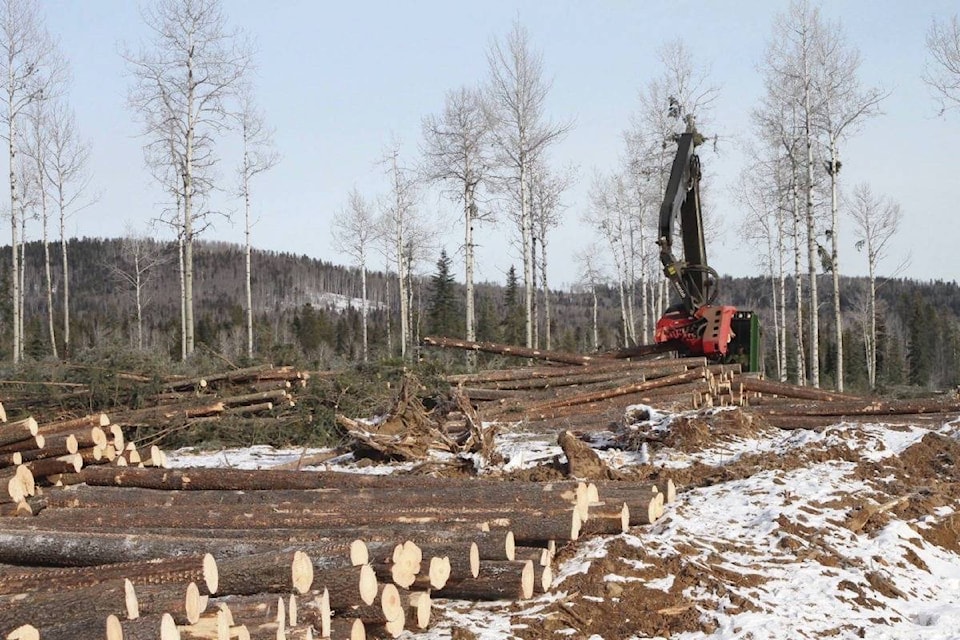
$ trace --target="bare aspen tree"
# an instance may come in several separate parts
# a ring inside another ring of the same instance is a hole
[[[487,90],[494,122],[494,138],[500,162],[510,173],[509,180],[510,188],[520,205],[516,217],[520,229],[523,261],[526,323],[526,347],[533,347],[533,311],[534,293],[533,224],[530,203],[530,174],[533,164],[549,145],[563,137],[571,125],[559,125],[546,120],[544,113],[546,99],[552,83],[543,78],[542,55],[532,49],[527,30],[517,20],[503,41],[492,41],[488,54],[489,78]]]
[[[66,220],[68,216],[88,205],[83,199],[86,194],[90,179],[86,170],[89,153],[89,147],[80,140],[75,118],[71,110],[62,101],[54,104],[49,123],[49,148],[46,178],[52,193],[59,219],[59,231],[60,249],[64,356],[69,357],[71,353],[69,268],[66,232]]]
[[[361,277],[362,357],[364,362],[368,361],[369,354],[368,339],[368,313],[369,305],[367,287],[367,269],[370,253],[374,245],[379,239],[379,230],[374,217],[373,209],[355,187],[349,194],[347,206],[335,215],[332,225],[331,233],[336,248],[351,257],[360,270]]]
[[[604,283],[603,269],[600,259],[602,251],[599,245],[592,243],[591,245],[576,254],[575,258],[580,268],[580,280],[583,286],[587,287],[591,293],[592,299],[592,347],[594,351],[599,351],[601,347],[599,337],[598,312],[599,304],[597,289]]]
[[[427,180],[448,184],[447,196],[462,203],[464,226],[464,258],[466,297],[465,314],[466,340],[476,341],[474,276],[475,262],[474,224],[492,220],[492,213],[480,210],[478,195],[492,172],[491,144],[492,121],[480,91],[473,89],[462,88],[447,93],[443,113],[439,116],[429,116],[423,120],[424,156],[424,174]],[[469,363],[475,363],[475,353],[469,352]]]
[[[195,238],[202,231],[205,214],[197,197],[202,193],[201,174],[217,163],[214,149],[216,138],[227,126],[229,118],[229,101],[237,96],[250,61],[248,49],[239,32],[228,30],[219,0],[158,0],[157,4],[144,12],[144,19],[154,36],[149,48],[124,55],[135,77],[129,98],[130,106],[141,119],[148,147],[160,146],[165,154],[172,151],[179,174],[179,198],[182,204],[183,276],[186,354],[191,355],[194,349],[193,250]]]
[[[250,88],[246,87],[241,95],[238,118],[242,144],[242,161],[239,170],[240,194],[244,201],[245,259],[245,299],[247,356],[252,359],[254,353],[253,336],[253,312],[251,255],[252,251],[251,234],[253,223],[251,205],[251,182],[254,177],[274,167],[279,161],[279,156],[273,147],[273,132],[265,125],[263,113],[254,106]]]
[[[36,195],[37,213],[40,222],[43,257],[43,267],[46,308],[47,329],[53,357],[59,358],[54,323],[53,288],[48,234],[50,211],[48,196],[49,192],[47,174],[49,159],[50,108],[49,99],[41,98],[29,105],[27,116],[27,130],[23,138],[23,158],[26,166],[30,164],[28,181],[34,186]]]
[[[786,346],[781,331],[782,325],[780,313],[782,309],[781,300],[778,296],[778,283],[783,288],[784,275],[783,212],[781,205],[783,194],[778,184],[770,184],[777,174],[766,159],[757,159],[742,170],[736,190],[737,199],[746,212],[744,237],[758,248],[758,265],[770,279],[773,317],[773,332],[778,379],[784,380],[786,374],[784,357]],[[753,157],[757,158],[758,154],[754,150]]]
[[[624,132],[625,154],[622,163],[626,182],[630,192],[635,213],[632,222],[631,264],[636,264],[636,285],[640,290],[640,342],[645,344],[651,342],[651,328],[654,322],[653,318],[660,315],[653,307],[652,284],[657,282],[661,273],[658,262],[650,259],[655,254],[650,245],[656,236],[659,223],[657,213],[664,194],[658,191],[661,187],[661,171],[653,166],[645,134],[639,127],[633,126]]]
[[[115,263],[110,266],[111,273],[116,281],[126,289],[134,305],[136,316],[136,348],[143,351],[143,311],[149,300],[144,289],[155,274],[155,269],[169,261],[170,257],[163,246],[154,241],[146,234],[138,232],[128,223],[124,236],[121,241],[119,254]]]
[[[605,241],[610,249],[609,254],[613,262],[619,296],[623,346],[629,346],[635,343],[635,328],[631,322],[628,286],[631,271],[629,267],[632,218],[628,195],[623,178],[618,174],[605,176],[596,175],[589,193],[591,205],[583,220],[595,229]]]
[[[12,262],[11,279],[11,296],[13,316],[13,362],[20,362],[23,352],[23,338],[22,271],[19,235],[23,221],[21,194],[22,188],[17,171],[21,121],[30,105],[44,96],[49,90],[52,79],[51,68],[56,59],[54,44],[42,24],[37,0],[1,0],[0,5],[0,81],[2,85],[3,103],[0,109],[0,122],[4,125],[2,134],[8,144]]]
[[[785,210],[784,234],[789,236],[793,252],[793,274],[795,307],[794,328],[795,379],[797,384],[804,385],[806,378],[803,317],[803,213],[800,204],[800,172],[802,164],[802,137],[797,121],[797,108],[795,102],[784,98],[779,77],[768,72],[765,77],[766,93],[759,108],[753,112],[754,127],[761,142],[771,147],[771,154],[780,158],[780,162],[770,164],[777,176],[776,182],[783,195],[783,206]],[[781,310],[785,314],[786,307],[785,284],[782,289]],[[782,331],[786,331],[786,318],[783,317]],[[786,358],[786,348],[780,356]],[[786,336],[781,342],[786,346]],[[783,371],[787,370],[784,362]]]
[[[842,393],[844,387],[843,354],[843,324],[841,310],[839,250],[839,234],[838,177],[842,166],[839,158],[841,142],[854,133],[866,119],[879,114],[879,104],[887,94],[879,88],[862,88],[858,76],[861,61],[858,49],[847,44],[841,26],[837,24],[825,25],[816,44],[817,81],[815,86],[820,106],[814,121],[816,127],[826,139],[827,157],[825,164],[830,181],[830,193],[831,213],[829,233],[830,241],[830,266],[833,288],[833,306],[836,347],[836,389]]]
[[[400,163],[400,144],[395,140],[383,159],[390,182],[390,193],[385,197],[379,227],[385,247],[385,255],[389,256],[397,271],[400,314],[400,337],[401,357],[407,359],[413,341],[412,311],[413,292],[410,286],[413,272],[413,262],[420,257],[425,235],[416,214],[416,208],[418,185],[412,171]]]
[[[544,304],[544,348],[552,349],[550,292],[548,282],[548,246],[549,232],[560,225],[565,208],[562,202],[563,194],[573,182],[574,174],[572,168],[562,172],[550,173],[544,162],[538,161],[533,165],[530,178],[531,190],[531,213],[533,220],[533,230],[535,243],[539,246],[537,265],[539,272],[539,285],[542,292]]]
[[[876,197],[869,185],[861,183],[854,188],[850,215],[854,223],[854,232],[857,249],[865,252],[867,258],[869,287],[867,317],[868,330],[864,333],[868,380],[871,390],[875,390],[877,377],[877,338],[876,273],[878,264],[886,255],[889,242],[897,232],[902,216],[900,205],[886,198]]]
[[[960,108],[960,21],[955,13],[947,20],[933,20],[926,37],[926,43],[930,58],[926,63],[923,76],[924,81],[930,86],[939,105],[941,115],[949,110]]]
[[[817,88],[817,48],[824,35],[824,27],[818,10],[810,6],[806,0],[794,0],[786,12],[777,16],[763,68],[769,93],[784,105],[784,112],[795,116],[800,143],[799,182],[804,191],[803,214],[806,237],[809,311],[809,356],[810,384],[817,388],[820,384],[819,339],[819,301],[817,275],[817,265],[819,260],[814,199],[815,182],[814,169],[815,165],[816,119],[821,107]]]

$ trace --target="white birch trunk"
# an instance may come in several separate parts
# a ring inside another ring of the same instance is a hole
[[[534,293],[533,281],[534,277],[532,237],[533,239],[532,222],[527,184],[528,178],[528,172],[526,155],[521,152],[520,161],[521,225],[522,229],[523,256],[524,268],[525,323],[526,347],[533,348],[533,305]],[[521,134],[520,141],[521,149],[525,149],[526,142],[525,135]]]
[[[250,213],[249,172],[249,162],[248,155],[245,151],[244,156],[243,187],[245,212],[245,291],[246,331],[247,357],[253,359],[253,321],[252,298],[251,222]]]
[[[186,115],[187,119],[183,179],[184,216],[183,220],[184,250],[183,284],[184,294],[184,332],[186,344],[186,357],[194,353],[193,265],[193,174],[195,122],[194,104],[195,92],[193,46],[187,59],[187,100]]]
[[[830,173],[831,183],[831,255],[833,294],[833,307],[836,336],[836,391],[844,392],[843,345],[843,326],[840,302],[840,272],[838,254],[838,241],[839,229],[837,187],[837,173],[839,169],[838,154],[835,136],[830,137],[831,169]]]
[[[476,341],[475,317],[474,264],[473,217],[475,206],[473,185],[466,184],[464,191],[465,241],[465,258],[466,314],[465,322],[466,332],[466,341]],[[468,350],[467,359],[468,366],[472,369],[476,367],[476,353]]]
[[[69,358],[71,354],[70,341],[69,287],[68,250],[65,229],[65,206],[63,192],[60,188],[58,192],[60,202],[59,206],[60,216],[60,236],[62,269],[63,331],[64,357]]]
[[[143,327],[142,304],[142,282],[140,262],[140,252],[138,249],[134,255],[135,291],[135,299],[137,319],[137,349],[143,351]]]
[[[796,306],[795,321],[796,367],[796,383],[802,386],[806,384],[803,320],[802,304],[803,300],[802,279],[802,253],[801,214],[796,173],[796,168],[794,165],[794,177],[791,189],[793,210],[793,235],[794,257],[794,277]]]
[[[11,240],[12,267],[11,274],[11,287],[13,343],[12,356],[15,365],[21,361],[21,345],[22,339],[21,330],[22,309],[21,305],[19,245],[19,218],[22,214],[17,181],[15,170],[16,164],[16,131],[14,113],[14,90],[13,57],[11,53],[8,65],[8,139],[10,194]]]
[[[813,146],[811,93],[809,75],[809,63],[805,52],[803,59],[804,69],[804,132],[806,148],[806,221],[810,311],[810,383],[815,389],[820,387],[819,340],[819,325],[818,320],[819,310],[817,274],[817,250],[813,195]]]
[[[592,285],[591,290],[593,300],[592,319],[593,348],[594,352],[599,351],[600,347],[598,324],[598,298],[596,285]]]
[[[362,359],[365,364],[368,360],[368,308],[367,275],[364,258],[361,262],[361,286],[362,304],[361,308],[362,326]]]

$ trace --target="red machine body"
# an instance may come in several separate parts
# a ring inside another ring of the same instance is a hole
[[[735,335],[732,328],[732,319],[738,310],[733,306],[714,306],[708,305],[697,308],[692,315],[683,308],[676,308],[668,311],[657,321],[654,337],[656,343],[674,343],[682,346],[681,350],[688,355],[702,355],[712,359],[719,359],[727,355],[730,343]]]

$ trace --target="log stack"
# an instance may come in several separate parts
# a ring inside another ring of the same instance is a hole
[[[628,406],[642,404],[673,411],[733,406],[749,407],[748,412],[765,417],[770,424],[784,428],[820,428],[843,421],[878,421],[904,423],[946,422],[960,415],[960,397],[957,392],[934,398],[897,400],[870,398],[768,380],[755,373],[742,372],[739,364],[710,364],[703,358],[679,358],[669,352],[635,356],[635,350],[589,356],[429,337],[424,342],[431,346],[475,350],[552,363],[545,366],[529,366],[446,377],[448,382],[466,396],[484,420],[495,422],[522,422],[530,426],[573,428],[581,432],[609,428],[621,421]],[[459,424],[460,414],[451,416],[451,427]]]
[[[647,483],[607,483],[607,489],[576,480],[548,483],[279,470],[171,469],[144,467],[89,466],[62,476],[63,486],[45,487],[33,497],[33,517],[0,517],[0,637],[219,638],[393,637],[429,627],[432,610],[448,599],[490,600],[530,598],[551,588],[553,551],[589,533],[621,533],[633,523],[655,520],[674,491]]]

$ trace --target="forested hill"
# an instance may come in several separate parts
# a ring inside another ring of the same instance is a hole
[[[251,261],[256,347],[260,355],[277,359],[304,357],[318,366],[332,366],[354,360],[360,351],[360,280],[359,271],[303,256],[255,250]],[[939,387],[960,385],[960,287],[955,282],[890,280],[878,284],[879,378],[887,384],[909,383]],[[113,239],[86,239],[69,241],[72,344],[75,350],[108,344],[136,345],[136,314],[133,255],[129,242]],[[206,241],[195,248],[196,341],[230,358],[244,352],[244,259],[242,246]],[[180,297],[176,247],[147,241],[140,247],[142,317],[144,347],[179,356]],[[586,351],[593,350],[593,297],[588,291],[551,293],[552,348]],[[462,288],[452,283],[453,300],[436,301],[436,265],[429,265],[414,288],[414,322],[416,335],[435,333],[462,335]],[[478,339],[517,342],[522,332],[520,296],[510,287],[482,283],[477,290]],[[390,346],[397,349],[397,283],[381,272],[368,273],[370,345],[374,355],[385,356]],[[38,359],[49,352],[41,244],[33,242],[26,247],[26,337],[29,354]],[[863,337],[867,283],[863,278],[843,278],[841,287],[845,329],[844,349],[848,380],[855,385],[864,374]],[[774,322],[771,301],[774,293],[769,278],[722,278],[720,302],[760,312],[764,324],[768,373],[775,369]],[[622,324],[618,294],[612,287],[598,290],[598,331],[602,349],[622,345]],[[9,307],[10,249],[0,248],[0,281],[4,294],[0,299],[0,358],[9,359]],[[821,354],[826,382],[830,380],[835,343],[829,313],[821,312]],[[787,353],[791,371],[795,347],[793,285],[787,282]],[[55,314],[62,318],[62,278],[58,247],[52,244]],[[825,276],[820,288],[825,310],[830,294],[829,277]],[[158,264],[144,271],[150,260]],[[543,347],[545,329],[539,329]],[[640,324],[639,308],[634,319]]]

